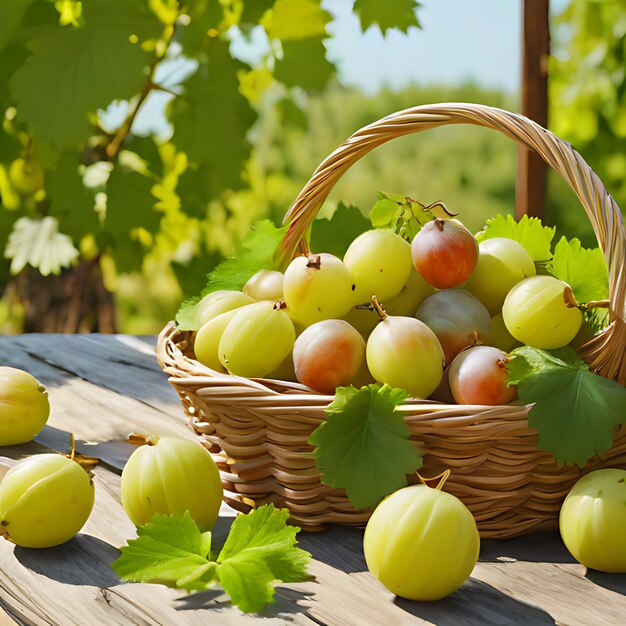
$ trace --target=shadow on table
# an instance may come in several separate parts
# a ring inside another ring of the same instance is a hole
[[[481,541],[481,547],[479,561],[484,562],[494,562],[512,560],[525,562],[550,563],[577,563],[568,551],[557,532],[540,532],[509,539],[485,539]]]
[[[396,605],[411,614],[439,626],[484,626],[555,625],[555,621],[549,614],[535,606],[516,600],[487,584],[470,578],[456,592],[441,600],[434,602],[415,602],[399,598],[394,601]]]
[[[593,583],[606,589],[626,596],[626,574],[608,573],[588,569],[585,575],[586,578]]]
[[[322,532],[302,532],[298,534],[299,547],[311,553],[313,558],[346,573],[364,572],[368,570],[363,553],[363,530],[358,528],[339,526],[334,526]]]
[[[314,594],[279,586],[276,589],[276,600],[274,604],[266,606],[261,612],[253,614],[255,618],[273,619],[290,615],[299,614],[309,617],[309,607],[299,604],[301,602],[312,598]],[[231,601],[222,589],[214,589],[195,593],[176,599],[176,610],[183,611],[187,610],[210,609],[214,613],[231,607]],[[287,617],[286,621],[291,621]]]
[[[119,584],[120,580],[111,568],[111,564],[119,555],[119,550],[108,543],[87,534],[80,533],[71,540],[63,545],[45,549],[32,549],[16,547],[14,553],[17,560],[25,567],[37,573],[62,583],[74,585],[86,585],[102,587],[108,587]]]

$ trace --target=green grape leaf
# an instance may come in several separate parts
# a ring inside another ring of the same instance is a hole
[[[529,427],[537,430],[539,447],[555,456],[556,460],[582,467],[593,455],[600,455],[610,449],[617,426],[626,423],[626,387],[591,372],[586,364],[580,360],[572,349],[566,348],[549,352],[526,346],[513,350],[507,360],[509,383],[517,385],[519,398],[524,404],[534,404],[529,413],[528,420]]]
[[[160,35],[161,24],[155,16],[130,0],[92,0],[84,4],[83,10],[85,25],[81,27],[59,26],[41,28],[27,44],[32,54],[10,80],[11,90],[21,116],[31,123],[36,132],[59,148],[74,146],[87,138],[91,130],[88,114],[106,106],[114,99],[130,98],[140,91],[146,80],[144,69],[153,56],[142,49],[140,41]],[[140,40],[133,44],[129,39],[132,34]],[[42,94],[45,94],[45,106],[42,106]]]
[[[369,218],[374,228],[391,228],[410,242],[426,223],[437,217],[448,217],[452,215],[442,204],[431,205],[427,206],[409,197],[379,191],[377,201],[370,211]]]
[[[415,13],[421,4],[415,0],[397,0],[390,2],[382,2],[379,0],[355,0],[353,11],[359,15],[362,30],[364,31],[376,24],[384,35],[390,29],[397,29],[406,33],[411,26],[422,28]]]
[[[0,3],[0,52],[9,41],[20,25],[23,17],[33,0],[14,0],[11,2],[4,2]]]
[[[308,127],[308,120],[305,112],[290,98],[284,98],[276,103],[276,109],[280,117],[281,122],[285,126],[306,130]]]
[[[54,171],[46,174],[47,193],[50,198],[48,214],[58,219],[64,231],[77,242],[85,235],[99,229],[99,218],[94,208],[95,200],[93,192],[83,185],[82,177],[79,171],[79,163],[76,155],[72,153],[64,153],[58,162]]]
[[[296,546],[299,528],[287,525],[289,513],[286,509],[277,509],[269,503],[245,515],[239,515],[232,524],[228,537],[216,560],[211,559],[211,532],[202,533],[187,511],[183,516],[155,515],[151,522],[137,528],[138,538],[128,541],[128,545],[121,548],[121,555],[111,566],[123,581],[164,583],[189,591],[200,591],[221,584],[233,603],[244,612],[255,612],[274,602],[274,588],[277,582],[298,582],[312,579],[306,571],[312,555]]]
[[[189,216],[201,219],[206,219],[207,215],[209,202],[219,197],[222,190],[219,180],[211,164],[205,163],[196,166],[192,164],[181,174],[178,180],[177,191],[180,198],[182,211]]]
[[[315,219],[312,224],[310,245],[313,251],[318,252],[324,251],[342,258],[351,243],[357,236],[370,229],[370,223],[356,206],[349,206],[340,202],[331,217],[323,217]]]
[[[233,189],[241,187],[241,172],[243,164],[249,157],[251,149],[245,135],[256,119],[256,114],[239,90],[238,72],[247,66],[229,56],[228,43],[217,38],[210,38],[207,48],[208,63],[200,63],[199,69],[185,82],[185,96],[175,99],[171,118],[175,128],[172,141],[177,148],[187,153],[191,161],[197,164],[207,163],[222,188],[229,187]]]
[[[203,51],[206,44],[210,44],[210,39],[208,35],[208,30],[218,30],[221,23],[224,18],[224,8],[219,0],[194,0],[191,2],[187,2],[186,12],[189,17],[189,24],[179,29],[179,33],[176,35],[177,41],[181,44],[186,55],[191,58],[196,57]]]
[[[189,260],[185,262],[173,260],[171,265],[184,296],[187,297],[200,292],[206,284],[207,280],[207,275],[210,269],[216,267],[223,258],[218,252],[213,251],[207,255],[194,256]]]
[[[357,390],[353,387],[338,388],[334,400],[326,410],[328,417],[313,433],[307,442],[316,448],[313,453],[324,484],[334,488],[344,488],[351,503],[358,509],[364,509],[375,505],[386,496],[407,484],[406,475],[415,472],[422,464],[422,452],[410,438],[410,431],[402,415],[396,408],[410,395],[403,390],[373,384]]]
[[[64,267],[69,267],[79,254],[69,236],[58,232],[58,220],[52,216],[47,216],[40,220],[22,217],[15,222],[6,247],[4,257],[11,260],[11,272],[14,276],[28,265],[38,269],[42,275],[59,274]]]
[[[287,86],[292,87],[298,86],[309,91],[320,91],[335,73],[335,67],[325,58],[326,50],[321,36],[298,40],[291,40],[283,42],[283,58],[276,61],[274,74],[275,78]]]
[[[535,263],[545,263],[551,259],[551,243],[555,233],[555,228],[544,226],[538,218],[530,218],[525,214],[518,223],[512,216],[498,215],[488,220],[483,230],[476,235],[476,239],[480,242],[490,238],[504,237],[518,241],[528,252]]]
[[[266,14],[262,23],[269,37],[279,39],[284,42],[290,40],[297,40],[326,35],[326,25],[331,19],[330,14],[321,7],[320,0],[276,0],[271,12]]]
[[[131,229],[140,227],[154,233],[158,231],[162,214],[155,210],[156,199],[152,194],[151,190],[156,181],[153,176],[142,173],[121,165],[117,165],[110,174],[107,185],[107,205],[105,227],[115,238],[126,238]]]
[[[240,20],[240,24],[253,26],[258,23],[269,8],[274,4],[274,0],[243,0],[243,5]]]
[[[278,228],[269,220],[262,220],[255,223],[237,247],[232,256],[221,263],[208,275],[208,283],[201,293],[201,297],[218,290],[240,290],[245,284],[249,278],[261,269],[276,270],[280,266],[276,254],[279,246],[286,232],[286,227]],[[199,298],[192,298],[182,304],[176,316],[176,322],[181,330],[197,330],[196,308]]]
[[[215,574],[216,564],[210,561],[211,532],[202,533],[188,512],[181,516],[155,515],[150,523],[137,527],[138,538],[128,541],[128,545],[120,549],[122,555],[111,565],[122,580],[132,582],[146,582],[159,581],[173,584],[177,587],[192,591],[209,587],[216,579]]]
[[[274,602],[274,581],[295,582],[311,579],[305,571],[312,555],[296,546],[296,534],[301,530],[297,527],[286,525],[290,515],[288,509],[277,509],[271,504],[237,517],[232,526],[228,537],[217,559],[218,563],[217,574],[220,582],[232,601],[245,613],[259,611],[266,605]]]
[[[583,303],[595,300],[603,300],[608,298],[608,271],[602,251],[598,248],[592,249],[586,249],[581,246],[581,242],[575,238],[568,241],[565,237],[562,237],[556,246],[552,260],[548,266],[548,271],[556,277],[570,285],[578,302]]]

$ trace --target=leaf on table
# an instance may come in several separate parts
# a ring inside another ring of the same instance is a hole
[[[215,564],[210,561],[211,532],[201,533],[188,511],[182,516],[155,515],[150,523],[137,528],[138,538],[128,541],[128,545],[120,549],[121,555],[112,565],[113,569],[123,580],[135,582],[157,582],[172,583],[177,587],[192,591],[207,588],[215,579]]]
[[[529,413],[528,425],[538,431],[538,447],[554,455],[556,460],[582,467],[593,455],[600,455],[610,449],[617,426],[626,423],[626,388],[616,382],[610,381],[590,371],[588,366],[569,347],[549,352],[524,346],[513,351],[508,358],[507,367],[509,383],[517,385],[519,399],[526,404],[534,404]]]
[[[196,71],[184,84],[185,93],[173,101],[171,120],[174,126],[173,144],[188,155],[190,161],[198,164],[207,163],[222,189],[228,188],[236,189],[242,186],[241,173],[243,163],[250,157],[250,147],[246,134],[256,119],[256,114],[245,97],[241,94],[238,73],[248,67],[230,56],[228,42],[211,37],[205,48],[207,61],[201,63]]]
[[[245,612],[259,611],[266,605],[274,602],[274,588],[277,582],[298,582],[311,579],[306,570],[312,555],[296,546],[296,535],[300,528],[286,525],[290,513],[285,509],[277,509],[270,503],[235,519],[225,543],[216,560],[211,559],[211,533],[201,533],[188,511],[182,516],[155,515],[151,523],[137,528],[138,539],[128,541],[128,546],[121,548],[121,556],[113,564],[114,571],[125,581],[166,583],[190,591],[199,591],[213,586],[219,582],[235,605]]]
[[[396,408],[411,394],[399,389],[373,384],[357,390],[353,387],[338,388],[333,402],[326,410],[328,417],[312,434],[307,443],[315,447],[314,454],[317,468],[322,473],[322,482],[331,487],[345,489],[349,499],[357,509],[364,509],[375,505],[386,496],[407,484],[406,475],[415,472],[422,464],[422,452],[410,438],[410,431],[402,415]]]
[[[415,13],[421,4],[415,0],[395,0],[391,2],[386,2],[379,0],[355,0],[353,11],[360,17],[361,28],[364,32],[372,26],[375,25],[379,27],[384,36],[389,29],[396,29],[406,33],[411,26],[422,28]]]
[[[608,284],[608,271],[602,251],[598,248],[590,249],[583,248],[580,241],[575,238],[568,240],[563,236],[555,247],[553,258],[548,267],[548,271],[556,277],[570,285],[578,302],[583,303],[595,300],[604,300],[609,296]]]
[[[308,91],[319,91],[324,87],[335,73],[335,66],[326,59],[326,49],[324,45],[322,36],[317,36],[304,39],[295,39],[282,42],[283,58],[276,61],[274,75],[276,79],[288,87],[300,87]]]
[[[309,553],[297,547],[296,534],[301,529],[286,524],[290,514],[287,509],[277,509],[272,505],[266,505],[247,514],[238,516],[233,523],[228,537],[217,559],[218,563],[217,574],[221,584],[233,602],[244,612],[253,612],[261,610],[265,605],[274,602],[274,581],[289,582],[298,582],[310,578],[305,571],[311,557]]]
[[[271,11],[266,14],[261,23],[270,38],[280,39],[282,41],[306,39],[312,37],[322,37],[326,35],[326,24],[331,20],[331,15],[322,8],[319,0],[276,0]]]
[[[525,214],[518,223],[511,215],[498,215],[493,218],[488,219],[484,229],[476,235],[476,239],[480,242],[490,238],[503,237],[518,241],[528,252],[535,263],[547,263],[551,258],[551,243],[555,233],[555,228],[544,226],[539,218],[530,218]]]
[[[27,45],[32,53],[12,77],[10,85],[21,117],[31,123],[36,132],[60,148],[75,146],[87,138],[92,128],[88,116],[116,99],[130,98],[141,90],[146,80],[144,69],[153,57],[141,47],[141,41],[159,36],[162,26],[157,18],[139,3],[133,0],[92,0],[83,4],[84,25],[80,27],[68,26],[52,26],[39,29]],[[131,43],[130,35],[137,35],[137,43]]]
[[[342,258],[353,240],[372,226],[357,207],[340,202],[331,217],[319,217],[313,221],[311,229],[311,239],[310,243],[312,251],[324,251]]]
[[[263,269],[272,270],[278,269],[279,261],[276,257],[276,253],[286,231],[286,227],[278,228],[269,220],[262,220],[255,223],[237,247],[233,255],[218,265],[213,271],[208,274],[208,283],[201,293],[201,297],[218,290],[240,290],[255,273]],[[176,316],[176,321],[180,330],[197,330],[196,310],[200,298],[192,298],[182,304]]]
[[[15,222],[5,250],[4,257],[11,260],[11,272],[14,276],[28,265],[38,269],[42,275],[59,274],[64,267],[69,267],[79,254],[70,237],[58,232],[58,220],[52,216],[47,216],[42,219],[33,219],[22,217]]]

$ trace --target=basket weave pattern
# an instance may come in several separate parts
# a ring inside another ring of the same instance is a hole
[[[331,523],[364,525],[372,511],[356,511],[342,491],[322,485],[307,439],[326,416],[324,410],[333,399],[291,382],[247,379],[213,371],[193,359],[192,333],[178,332],[171,323],[160,334],[157,350],[159,361],[180,396],[188,416],[189,423],[218,463],[225,489],[233,495],[228,501],[241,510],[270,501],[290,509],[293,520],[305,530],[319,530]],[[400,406],[415,441],[425,450],[423,474],[427,476],[449,468],[453,471],[445,489],[462,499],[475,516],[482,537],[508,537],[555,526],[563,498],[582,473],[601,467],[626,467],[626,429],[619,429],[612,449],[601,458],[592,459],[583,470],[556,465],[551,456],[537,448],[536,432],[527,427],[528,406],[462,406],[415,400]],[[302,246],[302,237],[335,183],[347,169],[373,148],[393,138],[448,124],[467,123],[494,129],[538,152],[576,192],[588,215],[609,267],[610,326],[584,346],[580,355],[601,375],[626,385],[626,234],[619,209],[596,175],[572,147],[524,116],[480,105],[441,104],[416,107],[387,117],[356,132],[319,166],[284,218],[290,226],[282,246],[283,260],[289,260]]]

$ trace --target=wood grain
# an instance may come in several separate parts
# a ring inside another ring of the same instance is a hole
[[[556,534],[539,534],[508,541],[483,541],[480,560],[469,581],[447,599],[431,603],[418,603],[397,599],[368,573],[362,551],[362,529],[334,527],[323,533],[300,533],[301,545],[315,556],[311,569],[317,581],[278,587],[277,603],[255,616],[242,615],[219,590],[190,595],[158,585],[121,584],[109,566],[118,554],[118,547],[134,536],[134,529],[119,502],[119,475],[101,465],[95,470],[96,501],[92,516],[81,533],[65,545],[47,550],[25,550],[0,540],[0,608],[0,624],[70,625],[186,624],[292,624],[301,625],[436,624],[440,626],[475,625],[563,624],[581,626],[625,623],[626,605],[626,577],[588,573],[570,557]],[[130,430],[193,437],[186,427],[180,403],[152,357],[153,338],[97,336],[40,336],[0,337],[0,363],[25,368],[48,386],[52,408],[50,424],[62,432],[48,429],[40,439],[53,448],[63,448],[70,429],[82,440],[96,443],[124,437]],[[35,442],[22,446],[0,449],[0,467],[22,456],[50,450],[42,443]],[[113,470],[123,462],[125,450],[112,443],[96,449],[109,458]],[[234,512],[224,505],[215,532],[217,543],[225,537]]]

